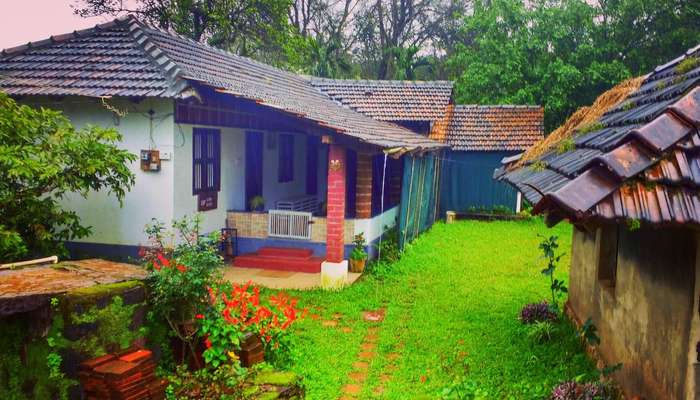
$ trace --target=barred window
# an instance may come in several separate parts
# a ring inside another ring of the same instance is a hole
[[[220,130],[216,129],[198,128],[193,128],[193,194],[197,194],[207,192],[217,192],[220,190],[221,154]]]

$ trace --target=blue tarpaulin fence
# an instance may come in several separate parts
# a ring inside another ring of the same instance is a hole
[[[404,156],[404,163],[402,183],[401,203],[399,217],[399,245],[401,249],[421,233],[428,229],[436,221],[439,202],[441,165],[440,160],[441,153],[433,153],[421,156],[409,155]]]
[[[515,154],[514,152],[496,151],[488,152],[482,151],[478,152],[454,151],[450,150],[444,154],[440,199],[440,215],[444,215],[447,210],[462,212],[467,211],[470,207],[490,209],[496,206],[505,206],[515,211],[517,193],[510,185],[494,180],[493,175],[495,169],[501,166],[501,160],[505,157]]]

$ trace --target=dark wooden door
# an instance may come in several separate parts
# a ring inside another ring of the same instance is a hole
[[[263,190],[263,161],[264,137],[261,132],[246,132],[245,177],[246,203],[245,208],[250,210],[250,200],[256,196],[262,196]]]

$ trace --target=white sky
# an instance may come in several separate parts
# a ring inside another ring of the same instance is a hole
[[[111,20],[111,17],[83,18],[75,15],[71,6],[75,4],[75,0],[0,0],[0,49],[11,47],[33,41],[45,39],[52,35],[61,34],[93,26],[97,24]]]

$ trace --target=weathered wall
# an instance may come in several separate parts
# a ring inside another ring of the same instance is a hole
[[[129,166],[135,177],[135,184],[125,197],[121,208],[115,196],[104,191],[98,192],[90,192],[86,199],[76,194],[66,196],[62,204],[67,208],[77,212],[83,224],[92,227],[92,234],[88,237],[78,240],[83,243],[103,243],[133,247],[146,242],[144,226],[154,217],[168,222],[173,216],[173,185],[174,169],[173,161],[162,161],[160,172],[145,172],[140,170],[140,163],[138,159]],[[137,103],[122,99],[109,99],[106,106],[97,99],[77,97],[67,97],[59,101],[46,98],[36,98],[31,104],[63,111],[78,130],[88,124],[93,124],[108,128],[115,128],[123,137],[121,147],[138,156],[140,150],[154,148],[164,152],[172,153],[178,144],[174,141],[173,109],[171,100],[149,99]],[[126,114],[122,116],[116,115],[106,107],[112,107]],[[148,110],[154,110],[152,130]]]
[[[585,321],[590,316],[598,328],[601,341],[599,353],[608,366],[623,362],[623,369],[614,376],[628,395],[641,395],[648,399],[685,399],[685,393],[689,343],[688,339],[694,304],[693,297],[695,280],[696,237],[693,231],[681,229],[656,229],[644,228],[631,232],[622,225],[619,229],[616,282],[614,287],[603,285],[598,279],[598,254],[595,233],[574,232],[569,289],[569,304],[578,318]]]

